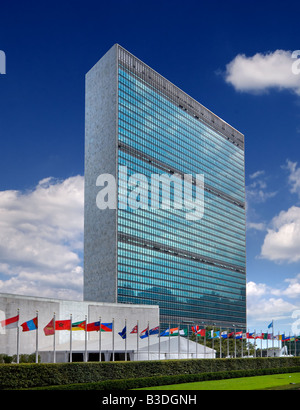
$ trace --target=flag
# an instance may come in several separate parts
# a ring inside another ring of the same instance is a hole
[[[36,317],[28,321],[21,324],[23,332],[27,331],[36,330],[38,327],[38,318]]]
[[[257,338],[256,337],[255,332],[249,333],[250,332],[246,333],[246,338],[251,339]]]
[[[70,330],[71,326],[71,321],[69,320],[56,320],[55,323],[55,330]]]
[[[121,332],[118,332],[119,335],[124,339],[126,339],[126,325]]]
[[[148,337],[149,335],[149,327],[147,327],[147,328],[143,330],[140,334],[140,338],[142,339]]]
[[[236,332],[235,337],[237,339],[242,339],[243,335],[243,333],[241,332]]]
[[[272,322],[268,325],[268,329],[272,327],[273,329],[273,319]]]
[[[130,333],[130,334],[134,334],[138,333],[138,325],[135,325],[131,332]]]
[[[95,322],[89,323],[88,323],[86,327],[87,332],[92,331],[99,331],[100,329],[100,321]],[[112,323],[101,323],[101,332],[111,332],[112,330]],[[85,321],[80,324],[79,325],[80,329],[74,329],[77,330],[85,330]],[[77,325],[76,324],[72,324],[72,330],[74,330],[73,327],[73,325]],[[80,323],[79,321],[78,323]]]
[[[55,330],[54,329],[54,322],[53,317],[50,322],[45,326],[43,330],[44,330],[44,334],[47,336],[50,335],[54,335]]]
[[[204,337],[205,337],[205,333],[206,331],[205,329],[201,329],[199,325],[195,325],[197,326],[192,326],[191,329],[193,333],[200,335]]]
[[[158,334],[159,332],[159,326],[156,327],[151,329],[150,328],[149,335],[151,335]]]
[[[83,321],[81,321],[72,323],[72,331],[85,330],[85,322],[86,324],[85,320]]]
[[[12,317],[1,321],[0,323],[2,327],[6,327],[6,329],[8,329],[17,328],[18,326],[19,319],[19,315]]]
[[[193,333],[198,334],[199,334],[200,329],[201,330],[199,325],[194,325],[196,326],[191,326],[191,329]]]
[[[100,327],[100,321],[96,322],[88,323],[86,327],[88,328],[85,330],[90,331],[99,331]]]
[[[112,332],[112,322],[110,323],[101,323],[101,332]]]
[[[220,332],[218,331],[211,331],[211,338],[219,338]]]
[[[182,330],[184,329],[179,330],[178,326],[177,328],[167,329],[159,335],[162,336],[174,336],[183,335],[181,336],[187,335],[187,333],[186,329]]]
[[[222,333],[221,331],[221,337],[223,338],[227,338],[228,336],[227,331],[223,331]]]
[[[290,337],[289,336],[285,336],[285,334],[282,334],[282,341],[289,341],[290,339]]]

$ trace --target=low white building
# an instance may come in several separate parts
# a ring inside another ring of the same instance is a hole
[[[44,327],[50,322],[54,315],[56,320],[72,320],[72,323],[87,320],[87,323],[98,322],[100,317],[102,323],[109,323],[114,322],[115,336],[116,344],[118,339],[123,340],[118,334],[124,328],[126,320],[128,332],[139,322],[140,329],[146,328],[149,322],[150,329],[159,325],[159,307],[152,305],[138,305],[94,302],[82,301],[73,301],[6,294],[0,294],[0,322],[9,318],[14,317],[19,313],[19,354],[28,354],[35,353],[37,346],[40,357],[43,351],[49,350],[49,346],[53,346],[54,336],[46,336],[44,332]],[[17,328],[9,329],[0,325],[0,353],[11,355],[17,354]],[[70,344],[70,331],[65,330],[55,332],[55,342],[58,352],[61,345]],[[38,330],[22,331],[21,324],[34,318],[38,315]],[[85,331],[72,331],[72,343],[76,349],[76,343],[85,343]],[[88,342],[97,341],[99,332],[87,332]]]
[[[0,322],[9,318],[15,317],[19,313],[18,328],[10,329],[0,325],[0,353],[11,355],[18,354],[30,354],[38,352],[42,362],[62,362],[87,360],[92,361],[98,361],[101,357],[101,361],[124,360],[126,353],[127,360],[153,360],[193,358],[215,358],[215,350],[206,347],[181,336],[164,336],[152,335],[143,339],[139,337],[141,331],[149,325],[150,329],[159,326],[159,307],[152,305],[142,305],[120,304],[80,301],[72,301],[5,294],[0,294]],[[114,330],[110,332],[101,332],[93,331],[89,332],[64,330],[56,331],[55,335],[45,335],[44,329],[54,316],[56,320],[69,320],[73,323],[86,320],[88,324],[101,320],[101,323],[114,323]],[[38,330],[24,331],[20,325],[38,316]],[[123,329],[126,323],[127,336],[124,340],[119,334]],[[138,323],[139,333],[130,333]],[[19,339],[19,348],[16,346]]]
[[[97,339],[83,341],[77,341],[72,343],[72,361],[84,361],[85,359],[89,361],[99,361],[101,353],[101,361],[121,360],[125,360],[125,353],[129,361],[146,360],[187,359],[216,358],[216,351],[208,347],[196,343],[182,336],[161,337],[154,335],[142,339],[136,334],[131,334],[127,331],[127,339],[123,339],[117,334],[103,333],[95,332]],[[71,351],[69,342],[56,346],[54,351],[53,345],[50,345],[39,352],[43,362],[54,362],[54,356],[56,362],[69,362]]]

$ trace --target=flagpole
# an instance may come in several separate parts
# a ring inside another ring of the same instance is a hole
[[[85,353],[84,362],[87,362],[87,315],[85,315]]]
[[[229,359],[229,328],[227,328],[227,356]]]
[[[195,341],[196,339],[196,360],[198,357],[198,332],[195,327],[196,332],[196,336]],[[196,326],[195,324],[194,326]]]
[[[150,331],[149,326],[149,322],[148,320],[148,325],[146,333],[147,332],[148,332],[148,362],[150,359],[150,344],[149,342],[150,342],[149,338],[150,340],[149,329]]]
[[[20,339],[19,324],[19,313],[20,309],[18,307],[17,312],[18,317],[17,328],[17,363],[19,363],[19,351]]]
[[[38,363],[38,311],[36,311],[37,322],[36,333],[36,363]]]
[[[114,345],[114,328],[115,330],[114,323],[114,317],[112,320],[113,325],[111,326],[113,326],[112,337],[112,361],[115,361]]]
[[[139,358],[139,322],[137,319],[137,361]]]
[[[189,358],[189,325],[187,325],[187,351],[188,349],[187,355],[188,360]]]
[[[275,356],[274,353],[274,322],[272,319],[272,343],[273,357]]]
[[[72,361],[72,314],[70,314],[70,364]]]
[[[220,326],[219,335],[220,349],[220,358],[222,358],[222,341],[221,332],[221,328]]]
[[[161,330],[160,325],[160,321],[159,323],[159,327],[158,325],[159,331],[158,335],[159,339],[159,355],[158,359],[160,360],[160,346],[161,348],[160,343],[160,328]]]
[[[102,348],[101,344],[102,340],[101,327],[101,317],[99,317],[99,362],[103,361],[102,360],[102,356],[101,358],[102,352],[101,353]]]
[[[178,360],[180,357],[180,325],[178,322]]]
[[[262,329],[261,331],[261,358],[262,356]]]
[[[170,322],[169,325],[169,341],[168,339],[169,345],[169,360],[170,358]]]
[[[244,336],[243,330],[244,330],[242,327],[242,336],[241,341],[242,345],[241,346],[241,356],[243,359],[243,336],[244,338],[243,334]]]
[[[204,342],[204,358],[206,358],[206,324],[204,327],[205,331]]]
[[[55,329],[56,331],[55,326],[56,328],[55,324],[56,316],[54,311],[53,318],[53,325],[54,329],[53,346],[53,363],[56,363],[56,334]]]
[[[127,324],[127,319],[125,319],[125,361],[127,361],[127,326],[126,328]]]
[[[234,327],[234,358],[236,358],[236,330],[235,325],[233,325]]]

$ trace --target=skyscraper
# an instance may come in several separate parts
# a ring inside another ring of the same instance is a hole
[[[221,325],[225,327],[245,327],[246,321],[245,207],[244,150],[244,136],[232,127],[119,45],[114,45],[86,75],[85,194],[84,300],[95,301],[160,305],[161,321],[176,323],[181,321]]]

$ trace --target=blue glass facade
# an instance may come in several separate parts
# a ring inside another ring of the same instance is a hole
[[[196,115],[192,115],[184,105],[162,87],[155,87],[155,82],[120,59],[118,70],[118,168],[127,167],[127,178],[134,174],[143,174],[150,182],[152,174],[204,174],[204,213],[201,219],[194,221],[187,220],[185,209],[151,209],[151,191],[149,187],[146,208],[133,209],[119,204],[117,220],[118,241],[117,246],[117,278],[118,302],[140,304],[158,304],[163,322],[201,321],[210,324],[214,323],[229,327],[233,324],[245,326],[246,316],[245,227],[245,205],[244,156],[243,143],[228,136]],[[125,191],[124,182],[119,181],[119,198]],[[169,83],[169,90],[177,88]],[[175,196],[172,190],[171,199]]]

